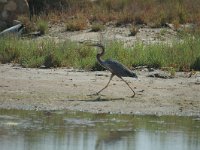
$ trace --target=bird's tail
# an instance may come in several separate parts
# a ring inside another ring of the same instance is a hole
[[[138,78],[138,76],[134,73],[132,73],[132,77],[134,78]]]

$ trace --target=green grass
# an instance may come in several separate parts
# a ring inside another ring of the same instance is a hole
[[[58,43],[58,44],[51,40],[43,40],[39,41],[35,40],[24,40],[13,37],[8,37],[6,38],[0,38],[0,62],[3,63],[18,63],[24,67],[28,67],[32,68],[39,67],[43,65],[44,65],[48,68],[53,67],[74,67],[82,69],[89,69],[92,67],[91,65],[95,64],[95,51],[93,51],[89,48],[88,47],[80,46],[72,42],[66,41],[62,43]]]
[[[38,19],[40,20],[37,20],[36,24],[37,28],[37,30],[41,32],[41,34],[44,34],[48,32],[48,21],[42,19]]]
[[[0,38],[0,63],[19,63],[21,66],[34,68],[44,65],[48,68],[55,67],[71,67],[88,70],[102,70],[96,62],[96,55],[97,51],[96,48],[76,44],[76,43],[68,41],[61,43],[56,43],[51,40],[31,40],[21,39],[13,37],[9,37],[5,38]],[[115,42],[106,44],[106,53],[103,59],[111,58],[117,60],[125,65],[130,68],[134,66],[145,65],[156,68],[168,67],[173,68],[178,71],[183,70],[200,70],[200,35],[195,37],[188,37],[181,41],[174,41],[174,43],[168,44],[157,44],[145,45],[139,42],[138,42],[132,47],[128,48],[124,48],[122,43]]]
[[[91,31],[94,32],[103,31],[105,28],[105,26],[99,23],[93,23],[91,27]]]
[[[130,30],[130,36],[135,36],[139,30],[138,28],[133,25],[132,25],[129,30]]]

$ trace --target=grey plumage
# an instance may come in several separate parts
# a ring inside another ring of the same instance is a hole
[[[104,61],[103,63],[106,69],[108,70],[115,75],[119,77],[132,77],[137,78],[137,75],[133,72],[131,71],[126,67],[122,64],[117,61],[109,59],[109,60]]]
[[[96,55],[97,60],[100,65],[111,72],[112,73],[110,78],[107,84],[104,88],[97,92],[97,94],[98,94],[106,88],[107,88],[107,87],[112,79],[115,75],[124,81],[132,91],[135,94],[132,97],[136,96],[134,91],[130,86],[127,81],[126,81],[121,77],[130,77],[137,78],[137,75],[133,72],[130,70],[125,66],[117,61],[109,59],[110,60],[105,60],[105,61],[101,59],[101,56],[103,56],[105,52],[105,49],[103,45],[98,43],[96,44],[88,44],[91,46],[96,46],[100,48],[101,48],[101,52]]]

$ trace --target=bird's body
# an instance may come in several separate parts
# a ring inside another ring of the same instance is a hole
[[[137,78],[137,75],[122,64],[117,61],[109,59],[104,61],[104,60],[101,59],[101,56],[103,56],[105,52],[105,49],[103,45],[98,43],[99,44],[90,44],[90,46],[96,46],[100,48],[101,48],[101,52],[96,55],[97,60],[100,65],[111,72],[112,73],[110,79],[105,87],[98,92],[96,93],[98,94],[106,88],[109,84],[111,80],[115,75],[124,81],[133,92],[134,94],[132,97],[136,96],[134,91],[130,86],[122,77],[130,77]]]
[[[103,67],[108,70],[113,74],[119,77],[130,77],[137,78],[136,74],[131,71],[125,66],[117,61],[109,59],[103,62],[104,67],[103,65]]]

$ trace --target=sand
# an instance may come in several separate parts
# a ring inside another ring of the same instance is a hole
[[[190,116],[200,116],[200,75],[197,73],[188,78],[188,73],[178,72],[176,73],[174,78],[167,78],[167,79],[155,77],[148,77],[148,75],[153,74],[146,69],[135,70],[135,71],[139,78],[138,79],[130,78],[124,78],[135,91],[136,95],[132,98],[133,93],[121,79],[114,77],[109,86],[99,95],[93,95],[107,84],[111,73],[107,71],[85,71],[65,68],[51,69],[37,69],[23,68],[17,65],[9,64],[0,64],[0,108],[13,109],[36,110],[71,110],[98,113],[130,114],[143,115],[167,115]],[[160,70],[156,70],[152,73],[156,72],[160,73]]]

